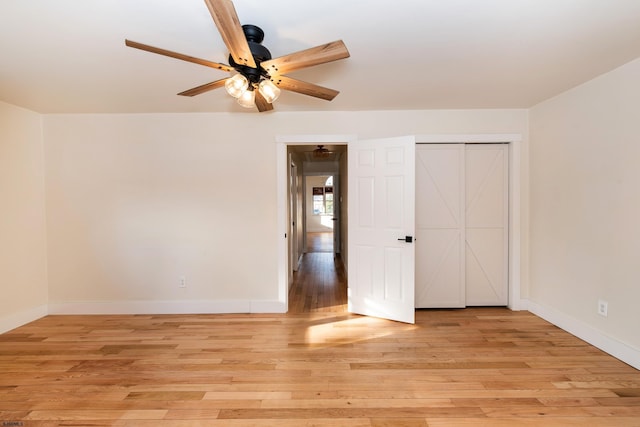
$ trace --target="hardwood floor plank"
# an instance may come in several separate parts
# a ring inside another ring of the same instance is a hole
[[[130,392],[124,399],[149,400],[159,400],[163,401],[176,400],[182,401],[187,400],[202,400],[205,394],[204,392],[198,391],[168,391],[160,392],[157,391],[153,392]]]
[[[55,411],[31,411],[28,416],[22,418],[25,420],[81,420],[85,421],[98,420],[116,420],[120,419],[139,420],[157,420],[161,419],[167,414],[167,410],[139,410],[117,411],[74,410],[59,410]]]
[[[205,394],[204,399],[219,400],[254,400],[263,401],[284,399],[285,400],[289,400],[293,397],[291,392],[248,392],[238,391],[218,392],[210,391]]]
[[[396,408],[451,408],[455,406],[450,399],[433,398],[429,399],[403,398],[381,399],[368,398],[358,399],[349,399],[338,398],[334,399],[300,399],[278,400],[263,401],[261,407],[265,409],[329,409],[368,408],[387,409]]]
[[[114,414],[120,411],[143,410],[143,411],[158,410],[191,410],[195,411],[229,409],[247,409],[245,408],[257,409],[261,407],[261,400],[233,400],[229,399],[221,400],[149,400],[139,399],[135,401],[130,400],[116,401],[97,401],[86,399],[66,399],[61,401],[50,401],[33,403],[29,404],[29,409],[33,411],[66,411],[81,408],[87,411],[95,411],[102,412],[113,411]]]
[[[169,410],[165,416],[164,420],[208,420],[217,419],[219,414],[219,410]]]
[[[371,427],[428,427],[428,425],[424,419],[400,418],[372,418],[371,421]]]
[[[440,417],[444,416],[453,418],[460,417],[472,417],[484,418],[485,416],[480,408],[465,408],[457,407],[453,408],[443,407],[430,408],[420,407],[416,408],[408,407],[403,407],[399,408],[328,408],[298,409],[294,408],[276,409],[242,410],[222,410],[219,415],[219,419],[254,419],[259,418],[265,420],[294,419],[303,419],[315,417],[326,418],[425,418],[429,416]]]

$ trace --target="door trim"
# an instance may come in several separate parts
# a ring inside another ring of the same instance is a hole
[[[509,249],[508,272],[508,290],[509,296],[508,307],[513,310],[526,310],[527,302],[522,299],[521,291],[522,283],[521,279],[522,265],[521,253],[523,220],[522,213],[522,194],[525,169],[522,159],[523,151],[523,140],[521,134],[428,134],[416,136],[416,143],[468,143],[509,143],[508,198],[509,219],[508,226],[509,239],[508,244]]]
[[[289,269],[288,238],[289,225],[288,216],[288,187],[289,165],[287,153],[287,146],[292,145],[345,144],[358,139],[356,135],[341,135],[337,134],[327,135],[314,134],[312,135],[277,135],[275,139],[276,145],[276,164],[277,188],[276,192],[277,214],[277,266],[278,288],[278,300],[282,307],[282,312],[288,312]]]

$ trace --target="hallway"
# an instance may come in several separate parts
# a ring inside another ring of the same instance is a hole
[[[332,252],[332,233],[309,233],[308,238],[309,251],[303,255],[298,271],[294,272],[292,285],[289,291],[289,313],[332,312],[347,312],[347,287],[345,271],[341,257]]]

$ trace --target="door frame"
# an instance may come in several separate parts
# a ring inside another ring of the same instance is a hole
[[[425,143],[505,143],[509,144],[509,259],[509,298],[508,307],[514,311],[526,309],[526,302],[521,299],[521,280],[522,208],[521,189],[525,167],[522,163],[522,134],[423,134],[416,136],[416,144]],[[288,272],[289,267],[288,238],[289,227],[288,220],[288,195],[289,163],[287,153],[287,145],[347,144],[358,139],[357,135],[351,134],[335,135],[310,134],[308,135],[275,135],[277,186],[276,194],[277,212],[277,251],[278,301],[281,312],[288,312],[288,287],[289,283]]]
[[[289,181],[289,196],[290,204],[289,211],[291,215],[289,219],[289,226],[291,243],[290,248],[291,256],[289,260],[292,266],[291,271],[298,271],[299,259],[299,255],[300,251],[298,245],[298,211],[303,209],[298,204],[297,196],[299,188],[299,184],[297,178],[297,165],[294,164],[291,159],[291,155],[289,155],[290,172]],[[293,277],[289,277],[290,282]]]
[[[281,312],[288,312],[289,271],[289,248],[288,239],[289,225],[288,214],[289,170],[289,157],[287,153],[287,147],[291,145],[304,145],[315,146],[319,144],[330,145],[336,144],[347,145],[351,141],[357,140],[356,135],[340,135],[334,134],[330,135],[279,135],[275,137],[276,147],[277,190],[276,194],[277,210],[277,241],[278,301],[281,306]]]
[[[522,234],[522,187],[524,179],[525,167],[522,162],[522,144],[523,140],[521,134],[426,134],[424,135],[416,135],[416,144],[460,143],[471,144],[503,143],[509,145],[508,154],[508,200],[508,296],[508,302],[507,307],[515,311],[527,309],[527,302],[522,300],[521,291],[522,284],[521,280],[522,262],[521,256]]]
[[[339,221],[337,221],[337,217],[339,217],[340,213],[337,209],[339,206],[339,202],[337,202],[338,197],[334,196],[339,194],[340,188],[338,184],[339,171],[337,172],[313,172],[309,174],[303,174],[303,192],[305,196],[305,202],[303,211],[304,223],[304,253],[307,253],[309,248],[307,239],[309,232],[308,233],[309,223],[309,214],[310,210],[313,210],[313,206],[308,206],[307,199],[310,195],[311,188],[307,184],[307,179],[310,177],[333,177],[334,199],[334,215],[333,213],[334,221],[332,230],[331,228],[333,247],[333,253],[336,254],[336,239],[339,238]]]

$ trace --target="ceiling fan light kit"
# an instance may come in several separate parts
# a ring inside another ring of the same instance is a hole
[[[349,57],[350,55],[344,43],[340,40],[297,52],[273,59],[269,50],[261,44],[264,38],[264,30],[254,25],[240,25],[232,0],[204,0],[229,52],[229,65],[209,61],[128,40],[124,43],[130,47],[214,68],[222,71],[235,72],[232,76],[202,85],[179,93],[182,96],[194,96],[223,86],[230,95],[237,99],[239,104],[246,108],[256,108],[261,112],[273,110],[273,103],[279,96],[282,89],[330,101],[338,95],[338,91],[288,77],[285,73]]]
[[[279,97],[281,91],[274,83],[267,79],[264,79],[259,83],[258,88],[260,92],[267,102],[272,103]]]
[[[241,74],[236,74],[226,80],[225,84],[225,88],[229,95],[233,96],[234,98],[238,98],[249,88],[249,83],[247,79]]]
[[[238,98],[238,104],[245,108],[251,108],[255,107],[255,101],[256,93],[253,88],[245,90]]]

